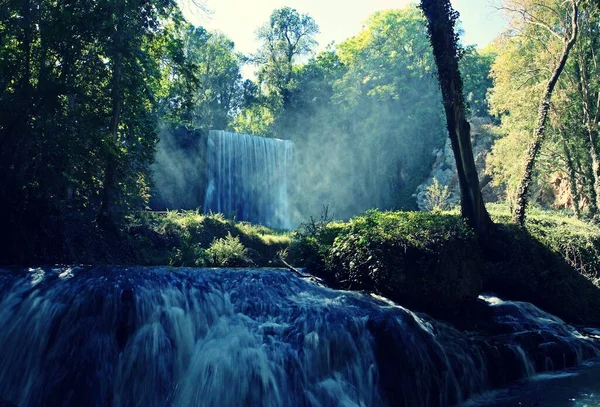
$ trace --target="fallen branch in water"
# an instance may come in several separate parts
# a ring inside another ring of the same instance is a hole
[[[320,283],[324,282],[321,279],[310,274],[306,274],[302,272],[288,263],[289,262],[286,262],[285,258],[287,254],[287,249],[278,252],[280,260],[286,268],[298,275],[299,277],[312,280],[316,282]]]

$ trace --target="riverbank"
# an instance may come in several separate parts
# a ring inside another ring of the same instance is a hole
[[[66,215],[48,217],[29,227],[21,236],[10,236],[0,253],[0,264],[80,264],[99,265],[219,267],[265,267],[281,265],[278,253],[291,245],[291,233],[272,230],[263,226],[230,220],[219,214],[204,215],[194,211],[167,211],[161,213],[139,212],[124,218],[113,228],[102,228],[93,219]]]
[[[477,320],[477,296],[482,292],[493,292],[507,299],[530,302],[572,323],[600,325],[600,227],[561,213],[537,210],[531,210],[525,230],[511,223],[508,208],[498,205],[490,205],[490,212],[497,225],[494,256],[484,255],[474,234],[456,212],[433,213],[429,212],[385,212],[371,211],[348,222],[317,222],[297,233],[290,249],[290,263],[304,265],[335,287],[376,292],[412,309],[446,319]]]
[[[85,219],[64,216],[47,219],[19,245],[4,245],[5,252],[0,261],[5,264],[74,264],[212,267],[269,267],[284,266],[281,257],[296,267],[305,267],[333,287],[377,293],[411,309],[445,319],[478,321],[477,296],[483,292],[493,292],[507,299],[530,302],[574,324],[600,325],[600,227],[574,218],[565,213],[531,210],[525,230],[510,223],[509,208],[492,204],[490,211],[498,227],[495,258],[484,255],[474,234],[456,212],[386,212],[370,211],[347,222],[313,220],[294,232],[275,231],[262,226],[229,220],[218,214],[202,215],[194,211],[138,214],[126,218],[119,228],[108,231]]]

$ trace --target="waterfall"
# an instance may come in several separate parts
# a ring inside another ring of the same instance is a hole
[[[208,176],[204,208],[205,212],[211,211],[223,213],[228,216],[234,215],[236,219],[265,225],[273,228],[290,229],[290,219],[288,197],[288,174],[290,170],[293,148],[293,143],[288,141],[227,132],[210,130],[207,149],[207,168]]]
[[[20,406],[291,406],[385,406],[430,407],[455,405],[475,393],[549,369],[548,357],[559,370],[599,354],[596,341],[529,304],[485,299],[493,319],[493,334],[470,334],[371,295],[329,289],[305,280],[285,270],[259,269],[198,269],[90,267],[0,268],[0,406],[5,401]]]

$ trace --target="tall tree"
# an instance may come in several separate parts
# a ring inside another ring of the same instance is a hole
[[[234,116],[240,108],[243,100],[243,84],[241,72],[244,57],[234,50],[234,43],[221,33],[210,33],[201,27],[194,27],[186,23],[178,30],[170,26],[173,36],[166,45],[170,51],[163,62],[164,68],[163,76],[167,86],[165,94],[161,99],[161,118],[176,125],[183,125],[206,131],[210,129],[225,129],[229,127]]]
[[[523,173],[518,189],[517,194],[516,205],[513,217],[518,224],[523,225],[525,221],[526,209],[528,198],[529,189],[532,181],[534,166],[542,145],[553,91],[566,64],[569,54],[577,39],[578,27],[579,0],[571,0],[570,30],[565,30],[564,34],[558,33],[550,26],[534,13],[531,9],[523,8],[517,10],[523,17],[526,23],[537,26],[541,26],[547,29],[554,35],[562,38],[564,45],[558,62],[554,68],[548,81],[543,95],[539,105],[537,124],[535,128],[532,141],[529,148]],[[533,7],[541,7],[537,5]]]
[[[293,77],[293,65],[297,58],[310,54],[317,44],[314,36],[320,32],[318,26],[311,16],[304,14],[300,14],[297,10],[287,7],[273,11],[268,22],[258,29],[257,36],[261,46],[258,53],[252,58],[259,67],[259,80],[263,83],[280,98],[280,103],[285,106],[289,101]]]
[[[488,236],[491,231],[493,224],[484,204],[479,185],[477,170],[475,166],[471,141],[470,126],[466,119],[463,91],[463,83],[459,69],[459,62],[460,48],[458,42],[458,36],[455,27],[459,15],[452,7],[449,0],[421,0],[421,7],[428,21],[428,30],[438,71],[438,77],[441,88],[449,135],[456,162],[458,177],[461,193],[461,206],[462,214],[470,225],[477,231],[481,238]]]
[[[600,74],[600,61],[597,54],[600,49],[600,10],[595,6],[590,4],[581,12],[580,33],[575,49],[576,59],[574,66],[575,78],[583,112],[583,121],[587,134],[587,144],[591,161],[591,191],[595,200],[589,204],[593,209],[591,215],[596,215],[599,202],[597,200],[600,193],[600,154],[598,145],[600,120],[600,82],[598,78]]]
[[[161,59],[152,46],[153,42],[161,38],[165,24],[180,17],[174,0],[155,0],[151,2],[144,0],[119,0],[108,4],[109,17],[106,23],[107,44],[106,51],[110,59],[111,78],[109,86],[110,92],[110,118],[108,132],[103,151],[106,162],[103,179],[101,204],[98,219],[104,221],[111,220],[114,207],[118,205],[124,209],[133,202],[130,198],[136,195],[146,198],[149,169],[157,139],[156,129],[157,119],[157,99],[154,95],[161,77],[158,63]]]
[[[113,46],[111,54],[112,58],[111,101],[111,116],[109,128],[110,140],[115,144],[108,149],[107,163],[104,176],[103,191],[100,210],[98,218],[100,222],[107,223],[110,218],[111,206],[113,202],[116,178],[117,164],[116,149],[119,139],[119,127],[120,123],[121,107],[123,96],[122,84],[123,66],[123,57],[124,49],[127,45],[125,38],[125,0],[116,0],[114,16],[115,22],[115,28],[112,37]]]

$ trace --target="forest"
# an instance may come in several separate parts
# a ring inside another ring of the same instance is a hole
[[[425,3],[373,14],[355,37],[318,49],[318,21],[289,7],[274,9],[269,19],[255,29],[258,51],[244,56],[224,34],[189,24],[176,1],[4,1],[0,20],[2,77],[0,83],[0,206],[6,243],[2,245],[5,262],[32,257],[47,261],[49,253],[77,252],[77,231],[90,230],[100,240],[118,241],[129,238],[148,210],[203,210],[206,200],[205,139],[213,129],[293,141],[294,165],[288,186],[291,224],[298,228],[324,210],[338,220],[348,220],[368,209],[442,211],[460,207],[469,224],[488,242],[491,222],[483,203],[493,203],[509,211],[517,224],[524,225],[526,207],[554,210],[585,221],[596,222],[600,189],[599,127],[600,119],[599,10],[593,1],[505,0],[498,8],[509,20],[508,28],[484,49],[462,45],[459,15],[450,13],[451,28],[436,34]],[[210,13],[204,3],[185,3],[200,13]],[[254,189],[268,188],[255,180]],[[61,249],[52,246],[68,239]]]
[[[0,0],[0,406],[339,406],[397,406],[424,407],[538,405],[599,405],[600,397],[600,0],[498,0],[495,11],[506,18],[506,28],[484,47],[466,44],[461,18],[450,0],[425,0],[373,13],[348,39],[319,45],[319,20],[292,7],[277,7],[255,30],[256,51],[243,53],[227,35],[190,22],[188,11],[210,16],[210,6],[200,0]]]
[[[254,55],[242,55],[225,35],[186,23],[176,2],[94,1],[51,2],[6,0],[1,13],[1,117],[0,202],[9,224],[34,226],[44,217],[75,213],[95,222],[119,222],[127,212],[146,209],[152,197],[158,195],[152,175],[153,163],[159,185],[168,169],[164,157],[189,148],[190,138],[173,136],[174,129],[185,128],[205,132],[214,128],[296,141],[299,168],[316,168],[294,183],[293,194],[305,200],[301,220],[318,213],[323,205],[331,205],[343,220],[370,208],[401,209],[449,208],[458,202],[458,183],[447,163],[446,129],[435,65],[421,10],[415,6],[375,13],[357,36],[317,53],[318,22],[290,8],[277,9],[255,33],[261,45]],[[597,214],[599,181],[598,132],[600,105],[598,74],[598,9],[593,3],[579,5],[575,16],[570,2],[514,0],[501,5],[511,20],[509,29],[483,50],[472,46],[460,49],[460,69],[479,173],[487,200],[505,202],[514,209],[542,99],[576,24],[577,29],[547,102],[549,106],[529,186],[532,204],[572,211],[579,217],[593,218]],[[189,201],[170,202],[170,209],[195,209]],[[251,66],[256,74],[251,80],[242,76],[242,67]]]

